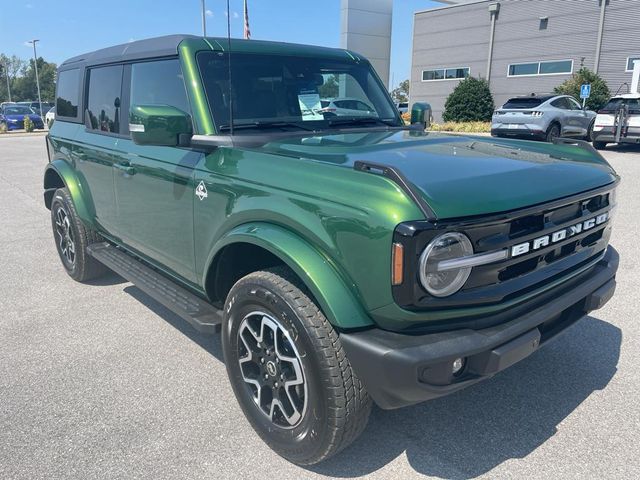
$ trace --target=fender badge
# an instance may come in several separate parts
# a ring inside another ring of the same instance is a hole
[[[204,198],[208,198],[208,193],[205,185],[203,181],[200,181],[200,182],[196,188],[195,193],[195,194],[199,199],[201,202]]]

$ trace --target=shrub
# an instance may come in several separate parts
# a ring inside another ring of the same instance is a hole
[[[432,123],[429,130],[433,131],[454,132],[477,133],[488,133],[491,129],[491,122],[481,122],[447,122],[439,124],[437,123]]]
[[[26,132],[33,132],[34,130],[34,124],[32,120],[31,120],[29,116],[25,115],[24,120],[24,128]]]
[[[458,122],[481,121],[490,121],[494,110],[494,101],[487,82],[483,79],[468,77],[460,82],[446,100],[443,118],[444,122],[453,121]]]
[[[591,88],[590,97],[586,99],[585,105],[588,110],[598,110],[607,102],[610,97],[610,91],[604,79],[594,72],[583,66],[567,80],[560,85],[554,88],[554,93],[568,95],[570,95],[577,99],[580,99],[580,89],[582,84],[591,84]]]

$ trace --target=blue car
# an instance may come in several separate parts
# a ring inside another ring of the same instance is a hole
[[[44,129],[44,123],[41,117],[35,113],[32,109],[24,105],[10,104],[4,104],[0,109],[0,125],[4,125],[9,132],[11,130],[24,129],[24,117],[28,116],[34,124],[34,129]]]

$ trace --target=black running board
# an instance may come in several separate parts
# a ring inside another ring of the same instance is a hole
[[[222,310],[216,308],[203,299],[190,292],[122,250],[106,242],[90,244],[87,249],[88,254],[130,282],[158,302],[188,322],[198,331],[210,334],[219,332],[222,320]]]

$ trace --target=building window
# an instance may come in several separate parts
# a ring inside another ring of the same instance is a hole
[[[551,75],[552,75],[573,73],[573,60],[558,60],[556,61],[546,61],[515,64],[510,64],[508,67],[508,77],[517,76]]]
[[[549,18],[547,17],[540,17],[539,20],[540,20],[539,25],[539,30],[546,30],[548,27],[548,22]]]
[[[640,56],[637,56],[633,57],[629,57],[627,58],[626,71],[628,72],[632,72],[634,67],[634,61],[638,60],[639,62],[640,60]]]
[[[469,67],[451,67],[447,68],[441,68],[429,70],[424,70],[422,73],[422,81],[449,80],[458,79],[462,79],[468,77],[470,71]]]

